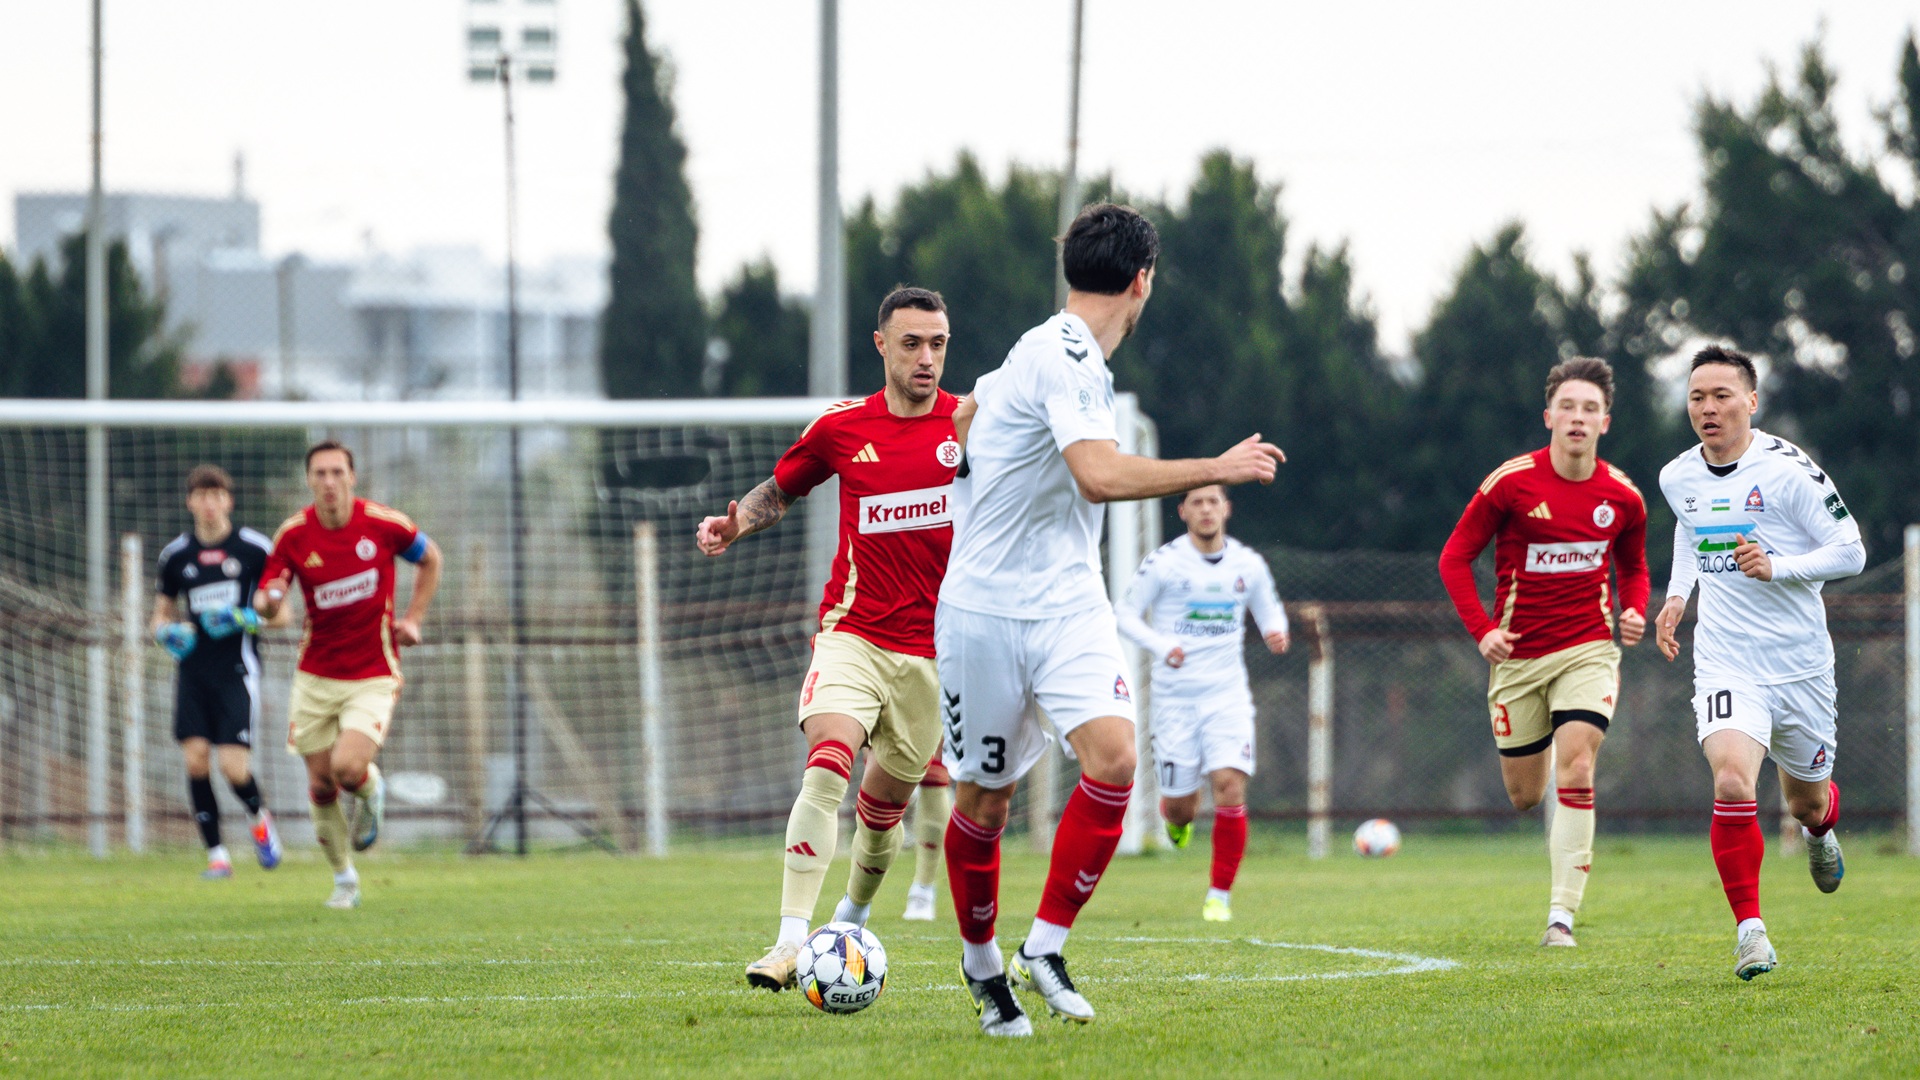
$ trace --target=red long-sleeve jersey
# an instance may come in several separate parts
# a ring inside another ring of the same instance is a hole
[[[1587,481],[1570,481],[1555,473],[1547,447],[1505,462],[1488,475],[1466,507],[1439,559],[1439,573],[1465,626],[1476,641],[1497,626],[1520,635],[1513,648],[1514,659],[1533,658],[1612,636],[1614,600],[1609,587],[1609,554],[1618,567],[1618,609],[1645,613],[1651,585],[1645,553],[1646,510],[1642,495],[1622,470],[1602,460]],[[1495,537],[1497,583],[1493,617],[1483,608],[1470,567],[1489,541]]]

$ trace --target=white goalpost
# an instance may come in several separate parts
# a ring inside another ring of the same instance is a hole
[[[446,564],[421,645],[402,654],[405,686],[383,762],[394,784],[390,828],[397,840],[470,839],[501,810],[516,775],[544,797],[527,815],[536,839],[575,840],[574,822],[626,850],[666,855],[673,840],[779,830],[799,780],[800,740],[791,717],[824,582],[811,573],[833,550],[812,551],[810,517],[838,512],[833,499],[807,498],[782,525],[709,561],[692,546],[693,525],[770,475],[775,461],[829,398],[647,401],[401,402],[0,401],[0,795],[0,840],[105,836],[130,848],[190,840],[181,760],[172,743],[172,662],[146,636],[156,555],[169,539],[192,526],[183,503],[186,471],[203,462],[222,465],[236,480],[234,522],[266,532],[308,502],[301,457],[313,440],[335,437],[355,451],[360,495],[402,509],[442,546]],[[304,770],[282,750],[298,629],[263,635],[263,721],[255,736],[255,773],[294,841],[306,823]],[[85,555],[87,430],[107,434],[107,535],[118,537],[117,579],[93,583]],[[1149,505],[1116,504],[1109,522],[1108,572],[1120,583],[1157,540],[1158,516]],[[524,580],[508,581],[507,430],[521,431],[525,505]],[[1152,428],[1128,394],[1121,406],[1130,449],[1152,453]],[[525,746],[514,738],[509,669],[524,669]],[[517,642],[505,613],[510,585],[524,596],[525,637]],[[1032,800],[1026,820],[1045,826],[1057,810],[1057,793]],[[88,718],[104,702],[113,739],[90,738]],[[104,619],[88,609],[94,586],[120,599]],[[413,576],[402,568],[399,605]]]

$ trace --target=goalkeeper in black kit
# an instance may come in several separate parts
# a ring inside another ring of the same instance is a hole
[[[174,733],[185,757],[191,806],[209,858],[205,879],[231,878],[232,861],[223,842],[210,769],[215,747],[223,776],[252,819],[251,836],[261,868],[271,870],[281,862],[281,844],[249,764],[258,719],[260,660],[255,636],[263,623],[250,604],[272,544],[262,533],[232,525],[232,478],[218,466],[200,465],[189,473],[186,500],[194,525],[160,552],[152,627],[156,641],[177,661]],[[270,625],[285,624],[285,615]]]

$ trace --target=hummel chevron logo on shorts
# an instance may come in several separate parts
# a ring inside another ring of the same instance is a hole
[[[857,463],[877,463],[880,459],[873,445],[869,441],[851,460]]]

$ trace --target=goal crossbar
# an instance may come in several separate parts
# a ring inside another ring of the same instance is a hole
[[[139,428],[350,426],[364,428],[464,427],[483,428],[558,426],[633,428],[677,427],[692,424],[805,424],[840,399],[824,398],[718,398],[645,400],[399,401],[352,402],[0,399],[0,428],[88,427]]]

